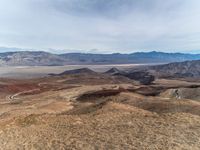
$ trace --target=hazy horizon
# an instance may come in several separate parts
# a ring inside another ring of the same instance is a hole
[[[128,54],[144,52],[144,53],[153,52],[171,53],[175,53],[190,54],[200,54],[200,50],[183,51],[166,51],[150,50],[145,51],[139,50],[130,52],[116,51],[109,51],[103,50],[105,51],[97,50],[80,50],[82,49],[78,50],[67,50],[63,49],[65,50],[55,49],[31,49],[25,48],[9,47],[0,47],[0,53],[13,52],[21,52],[25,51],[30,52],[39,51],[46,52],[54,54],[58,54],[73,53],[94,54],[117,54],[115,53],[124,54]]]

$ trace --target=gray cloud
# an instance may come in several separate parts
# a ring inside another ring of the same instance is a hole
[[[170,51],[174,50],[179,51],[187,51],[197,49],[200,47],[200,20],[200,0],[170,0],[166,1],[160,0],[80,0],[17,0],[0,0],[1,5],[0,6],[0,46],[17,47],[24,47],[36,49],[46,49],[50,48],[61,49],[84,49],[89,51],[91,49],[98,49],[98,51],[109,52],[131,52],[141,50],[145,51],[150,50],[155,50]]]
[[[139,0],[132,1],[134,0],[125,0],[127,1],[121,0],[79,0],[75,0],[71,1],[67,0],[58,0],[56,1],[52,1],[52,7],[61,12],[73,15],[84,16],[91,16],[110,17],[117,17],[123,14],[129,13],[129,12],[135,10],[133,9],[141,8],[137,6],[140,4],[141,4],[141,0],[140,1],[139,3]],[[142,7],[145,6],[145,7],[152,3],[150,3],[150,1],[147,1],[147,5],[142,5]]]

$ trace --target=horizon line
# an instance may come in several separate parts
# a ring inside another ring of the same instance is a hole
[[[19,49],[20,50],[7,51],[5,51],[1,52],[0,50],[0,54],[5,53],[10,53],[25,52],[44,52],[57,55],[68,54],[86,54],[107,55],[118,54],[127,55],[139,53],[158,53],[173,54],[183,54],[198,55],[200,54],[200,52],[198,53],[182,52],[165,52],[157,50],[143,51],[138,51],[127,53],[116,52],[110,53],[105,53],[97,52],[99,53],[85,52],[62,52],[61,54],[61,51],[65,51],[64,50],[60,50],[60,51],[59,53],[59,49],[57,54],[55,51],[58,51],[56,50],[53,51],[55,52],[53,52],[46,50],[41,50],[31,49],[27,49],[27,50],[18,48],[14,48],[15,49]],[[8,49],[12,49],[12,48],[8,48]],[[4,48],[2,47],[0,47],[0,48]]]

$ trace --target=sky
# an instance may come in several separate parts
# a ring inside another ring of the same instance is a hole
[[[190,53],[200,52],[200,0],[0,0],[0,52],[5,51],[3,47],[40,50],[46,50],[52,52],[80,52],[103,53],[113,53],[117,52],[124,53],[130,53],[138,51],[152,51],[152,50],[168,52],[192,52]]]

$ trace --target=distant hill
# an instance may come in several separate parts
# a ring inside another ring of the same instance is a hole
[[[111,68],[111,69],[105,72],[105,74],[108,74],[114,76],[123,76],[133,80],[139,81],[141,84],[145,84],[146,85],[151,84],[154,80],[155,79],[153,75],[149,74],[149,72],[145,71],[123,71],[119,70],[116,68]]]
[[[73,65],[86,64],[92,64],[96,65],[101,64],[123,64],[134,63],[138,64],[151,63],[161,63],[180,62],[190,60],[200,60],[200,54],[192,54],[172,53],[154,52],[140,52],[129,54],[122,54],[118,53],[112,54],[93,54],[75,53],[59,54],[61,55],[53,54],[41,51],[20,51],[18,52],[12,52],[0,53],[0,65],[9,66],[57,66],[75,64]]]
[[[149,67],[148,70],[155,75],[159,77],[175,77],[179,78],[180,77],[184,78],[189,77],[195,78],[195,77],[199,78],[200,76],[200,60],[195,60],[197,61],[188,61],[182,62],[170,63],[165,65],[161,65],[153,66]]]
[[[112,68],[110,69],[109,70],[105,72],[105,74],[114,75],[121,75],[126,73],[116,68]]]
[[[162,65],[149,66],[145,66],[136,68],[130,68],[125,71],[122,71],[115,68],[113,68],[104,73],[114,75],[119,75],[127,77],[130,79],[133,79],[139,81],[144,84],[146,84],[151,83],[154,79],[155,77],[160,78],[182,78],[199,79],[200,77],[200,60],[194,60],[192,61],[188,61],[171,63]]]
[[[65,71],[59,74],[51,74],[49,75],[57,76],[68,75],[83,74],[95,74],[97,73],[92,70],[88,68],[79,68],[81,69],[69,70]]]

